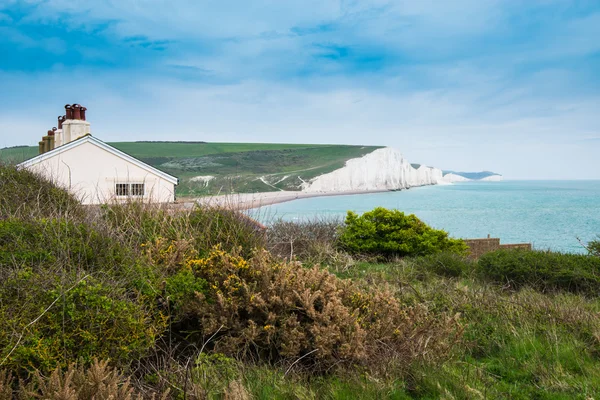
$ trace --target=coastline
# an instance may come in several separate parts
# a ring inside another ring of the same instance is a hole
[[[207,196],[194,199],[195,203],[200,205],[220,207],[235,210],[248,210],[270,205],[282,203],[300,199],[317,197],[336,196],[364,194],[389,192],[393,190],[384,189],[382,190],[377,190],[361,191],[363,190],[347,191],[317,192],[287,191],[249,193],[238,193],[223,195],[211,196]]]

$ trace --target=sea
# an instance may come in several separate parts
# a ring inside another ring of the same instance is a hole
[[[380,193],[306,198],[264,207],[254,211],[255,217],[268,224],[279,219],[291,221],[311,220],[317,218],[343,218],[349,210],[362,213],[379,206],[415,215],[433,227],[447,231],[454,238],[483,238],[488,236],[500,238],[502,243],[531,243],[535,249],[575,253],[585,253],[585,248],[580,244],[599,238],[600,232],[600,181],[506,181],[499,182],[468,182],[412,188],[406,190]]]

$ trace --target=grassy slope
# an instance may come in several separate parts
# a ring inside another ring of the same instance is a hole
[[[454,358],[443,365],[413,371],[414,381],[403,383],[401,391],[390,384],[388,393],[396,393],[397,397],[465,399],[475,398],[548,399],[588,399],[600,393],[600,342],[598,338],[600,303],[599,299],[568,293],[547,294],[531,289],[512,291],[468,277],[443,277],[430,272],[418,261],[407,260],[388,264],[361,264],[338,275],[346,278],[368,282],[372,285],[391,285],[405,302],[418,304],[425,303],[434,309],[459,313],[465,327],[464,342],[457,347]]]
[[[179,196],[188,196],[219,193],[273,191],[278,190],[298,190],[302,181],[341,168],[348,159],[364,156],[379,147],[371,146],[288,144],[224,143],[158,142],[119,142],[111,145],[151,165],[180,178]],[[18,162],[37,155],[37,147],[25,147],[0,150],[0,161]],[[191,181],[192,177],[209,175],[216,177],[208,184]]]

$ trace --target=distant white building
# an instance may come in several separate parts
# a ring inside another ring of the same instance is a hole
[[[89,122],[85,121],[85,108],[77,105],[66,106],[66,115],[59,118],[59,127],[49,132],[40,143],[40,154],[18,165],[19,168],[24,168],[45,176],[58,185],[67,189],[77,196],[85,204],[100,204],[133,200],[157,203],[175,202],[175,188],[178,183],[178,179],[143,162],[91,136]]]

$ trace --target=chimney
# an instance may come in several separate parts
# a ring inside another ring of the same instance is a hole
[[[45,151],[45,143],[43,140],[39,142],[39,154],[43,154]]]
[[[54,149],[54,131],[52,130],[48,130],[47,132],[47,136],[44,137],[47,142],[46,149],[46,151],[50,151]]]
[[[66,113],[61,123],[59,118],[59,125],[62,129],[57,138],[56,139],[57,146],[66,144],[72,141],[91,133],[90,128],[90,123],[86,121],[86,108],[78,104],[73,104],[71,105],[66,105],[65,108]]]
[[[42,140],[44,144],[44,149],[43,153],[50,151],[50,137],[47,135],[42,137]]]
[[[59,116],[58,119],[58,128],[55,132],[55,147],[60,147],[63,143],[63,129],[62,131],[63,125],[64,120],[65,122],[66,116]]]

